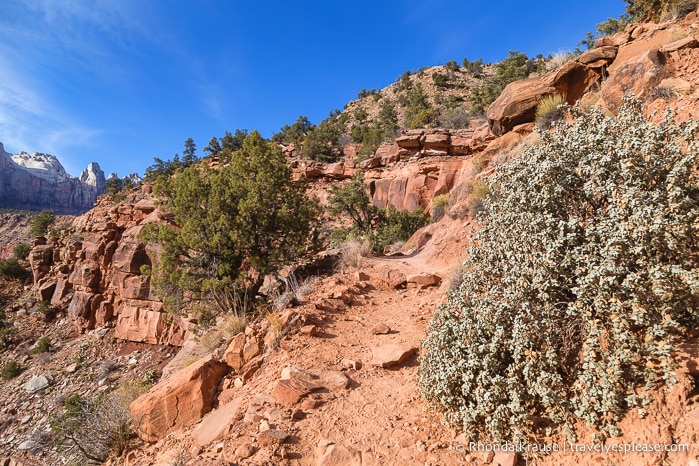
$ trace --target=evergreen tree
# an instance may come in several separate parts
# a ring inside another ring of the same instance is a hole
[[[185,297],[214,300],[220,309],[225,310],[230,302],[226,298],[237,292],[247,292],[254,296],[265,274],[299,256],[311,242],[318,211],[317,203],[306,196],[304,185],[291,179],[291,173],[279,148],[263,139],[258,132],[254,131],[246,137],[240,150],[230,153],[230,163],[222,168],[210,169],[206,166],[194,166],[179,170],[176,177],[161,177],[155,185],[155,193],[163,197],[164,207],[171,212],[176,225],[149,226],[144,233],[144,239],[160,243],[162,251],[154,269],[154,283],[156,291],[171,309],[176,309]]]
[[[196,155],[196,145],[191,137],[185,141],[184,145],[184,149],[182,159],[182,163],[185,167],[191,165],[199,159]]]

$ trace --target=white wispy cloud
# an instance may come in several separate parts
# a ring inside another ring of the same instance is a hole
[[[70,147],[95,147],[95,139],[106,132],[83,119],[78,109],[67,106],[54,94],[52,83],[54,70],[61,67],[76,73],[91,73],[109,79],[129,74],[124,70],[120,70],[112,54],[113,47],[131,47],[137,37],[142,37],[144,31],[132,14],[130,2],[85,1],[71,0],[26,0],[12,3],[0,18],[0,137],[7,149],[15,152],[21,150],[48,152],[59,155],[70,173],[82,169],[71,161]]]

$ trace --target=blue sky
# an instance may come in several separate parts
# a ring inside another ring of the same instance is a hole
[[[182,150],[184,140],[191,136],[201,150],[211,138],[239,128],[256,129],[268,137],[302,113],[317,123],[355,97],[362,88],[383,88],[406,71],[465,58],[497,62],[516,49],[532,56],[573,48],[598,23],[625,11],[622,0],[577,2],[553,1],[413,0],[295,1],[61,0],[3,0],[0,18],[0,140],[9,152],[45,152],[57,155],[70,174],[77,175],[90,161],[97,161],[105,172],[142,173],[155,157],[167,159]]]

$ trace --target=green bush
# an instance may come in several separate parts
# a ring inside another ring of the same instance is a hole
[[[18,362],[14,360],[10,360],[5,364],[0,372],[0,378],[5,381],[7,381],[18,376],[22,372],[23,368]]]
[[[627,13],[633,20],[648,19],[656,21],[663,18],[672,19],[676,19],[686,15],[697,8],[697,0],[625,0]]]
[[[479,59],[474,61],[470,61],[466,58],[464,58],[462,65],[464,69],[476,77],[482,77],[483,71],[483,60]]]
[[[22,267],[19,263],[17,259],[13,258],[8,259],[0,260],[0,277],[3,276],[20,279],[24,278],[27,274],[27,270]]]
[[[395,243],[407,241],[416,231],[429,223],[429,221],[425,215],[423,210],[420,206],[411,211],[405,210],[398,210],[390,204],[387,209],[381,209],[379,222],[372,239],[374,246],[374,250],[378,252],[383,252],[386,247]]]
[[[43,315],[45,321],[50,322],[55,318],[57,310],[52,306],[51,307],[50,301],[42,301],[37,304],[37,311]]]
[[[552,132],[541,133],[539,146],[527,148],[522,156],[499,169],[485,202],[484,223],[464,263],[465,272],[459,290],[451,293],[430,322],[418,381],[427,400],[443,408],[449,421],[459,425],[471,439],[530,441],[538,432],[535,426],[550,423],[562,425],[570,440],[574,439],[573,423],[583,420],[603,434],[618,435],[617,424],[628,409],[650,403],[642,391],[675,382],[672,346],[684,328],[695,328],[699,320],[699,284],[697,262],[699,251],[699,184],[696,168],[699,158],[698,122],[692,121],[676,126],[670,114],[659,126],[646,121],[639,101],[626,99],[617,117],[607,117],[599,110],[573,110],[574,121],[556,126]]]
[[[30,221],[30,231],[32,235],[36,237],[44,236],[48,233],[49,228],[55,221],[55,216],[53,211],[49,210],[44,210],[36,214],[32,217]]]
[[[434,84],[438,87],[444,88],[448,86],[448,77],[444,74],[438,72],[434,72],[432,76]]]
[[[34,346],[31,351],[32,354],[42,354],[50,351],[51,347],[51,340],[47,337],[41,337]]]
[[[31,246],[25,243],[21,243],[17,245],[16,245],[13,250],[13,256],[17,259],[23,260],[27,259],[28,256],[31,251]]]
[[[406,241],[415,231],[429,223],[421,208],[411,211],[398,211],[392,205],[385,209],[378,208],[371,203],[364,180],[363,174],[359,171],[348,184],[342,186],[332,185],[328,197],[328,213],[333,216],[347,216],[352,222],[352,226],[335,230],[330,237],[331,244],[338,245],[351,241],[362,242],[367,239],[373,244],[375,251],[382,252],[386,246],[399,241]]]
[[[418,83],[408,91],[407,97],[404,101],[406,108],[404,117],[406,126],[410,128],[416,128],[425,127],[437,120],[439,115],[438,111],[431,106],[426,95],[423,90],[421,84]]]
[[[537,70],[537,66],[544,62],[541,60],[529,60],[526,54],[515,51],[509,51],[509,55],[500,62],[494,65],[495,72],[494,76],[481,85],[472,88],[470,99],[472,106],[471,113],[475,115],[485,113],[489,105],[494,102],[507,85],[512,82],[528,77],[530,73]]]

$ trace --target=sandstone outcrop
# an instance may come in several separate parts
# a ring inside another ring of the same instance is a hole
[[[0,207],[5,208],[37,211],[46,209],[53,210],[56,214],[79,215],[93,207],[98,195],[102,193],[105,181],[104,173],[97,163],[91,163],[81,174],[79,178],[74,178],[67,173],[56,157],[46,154],[36,153],[32,154],[22,153],[15,155],[6,152],[0,142]]]
[[[537,105],[546,95],[557,94],[564,96],[569,104],[574,104],[593,84],[601,79],[605,69],[614,59],[617,53],[617,46],[611,45],[591,50],[568,62],[561,67],[542,76],[532,77],[510,83],[496,100],[490,106],[487,111],[487,116],[491,131],[498,136],[509,132],[517,125],[534,121]]]
[[[132,192],[126,202],[113,206],[110,199],[102,200],[95,209],[74,220],[72,226],[59,238],[50,238],[46,244],[34,246],[29,257],[36,290],[40,299],[50,301],[52,306],[65,310],[86,330],[107,325],[115,327],[115,336],[120,339],[153,344],[167,344],[181,346],[192,323],[183,317],[166,315],[159,300],[151,294],[149,270],[152,264],[152,253],[139,239],[138,235],[147,222],[163,222],[151,198]]]

